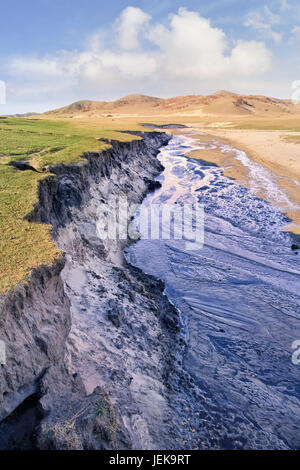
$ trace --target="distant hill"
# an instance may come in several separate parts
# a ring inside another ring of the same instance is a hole
[[[213,94],[205,96],[199,95],[190,95],[164,99],[137,94],[129,95],[112,102],[84,100],[76,102],[64,107],[45,113],[47,115],[57,115],[75,117],[84,115],[94,117],[106,115],[162,114],[166,113],[183,114],[198,114],[235,115],[264,114],[264,113],[277,114],[299,112],[299,106],[295,106],[290,100],[284,100],[258,95],[242,95],[225,91],[219,91]]]
[[[11,117],[33,117],[39,115],[39,113],[31,112],[26,112],[28,113],[18,114],[8,115]]]

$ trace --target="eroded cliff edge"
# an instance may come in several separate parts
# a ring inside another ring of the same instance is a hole
[[[169,137],[162,132],[140,134],[143,140],[134,140],[129,143],[111,142],[111,148],[99,154],[89,153],[84,155],[86,164],[60,165],[51,169],[54,174],[41,182],[39,189],[39,203],[29,217],[31,221],[52,224],[54,241],[65,254],[51,267],[41,267],[33,272],[27,284],[20,286],[0,301],[0,339],[6,343],[7,363],[0,366],[0,448],[78,449],[183,448],[183,435],[179,423],[178,383],[184,381],[188,384],[189,378],[181,375],[178,366],[183,346],[178,327],[179,318],[178,313],[165,296],[163,283],[127,264],[122,253],[127,242],[100,240],[96,232],[97,210],[101,202],[112,206],[120,194],[125,194],[129,202],[140,203],[149,189],[149,182],[163,169],[156,157],[161,146],[167,144]]]

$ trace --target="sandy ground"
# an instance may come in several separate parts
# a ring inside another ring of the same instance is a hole
[[[199,136],[200,139],[210,141],[216,140],[227,143],[238,149],[246,151],[249,157],[263,166],[272,172],[274,178],[279,186],[284,189],[289,198],[299,209],[292,209],[287,208],[284,210],[292,221],[285,229],[300,235],[300,145],[286,140],[288,136],[299,136],[299,133],[282,131],[243,130],[229,129],[214,129],[209,130],[210,134],[207,137]],[[227,167],[225,174],[238,180],[248,187],[247,169],[230,154],[221,153],[219,149],[205,151],[207,160],[208,160]],[[194,152],[193,157],[203,158],[203,152]],[[203,129],[196,129],[202,132],[208,132],[207,128]],[[258,194],[259,196],[264,197],[264,195]]]
[[[287,178],[296,179],[300,182],[300,147],[297,143],[285,140],[289,136],[300,136],[300,134],[295,132],[273,131],[249,130],[221,129],[217,129],[212,133],[227,139],[247,152],[249,156],[271,170],[275,175],[289,177]]]

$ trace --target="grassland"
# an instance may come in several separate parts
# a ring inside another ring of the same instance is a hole
[[[288,115],[286,116],[282,116],[275,118],[264,118],[250,117],[246,120],[237,119],[233,121],[233,128],[237,129],[252,130],[279,131],[300,132],[300,120],[298,115],[297,117]]]
[[[300,135],[292,135],[294,136],[289,136],[285,137],[285,139],[287,142],[296,143],[296,144],[300,143]]]
[[[49,165],[54,165],[62,162],[66,163],[82,161],[85,165],[81,155],[88,151],[99,152],[108,146],[98,139],[117,139],[123,141],[133,140],[133,135],[118,132],[117,127],[132,129],[139,127],[133,122],[127,123],[106,122],[106,128],[96,123],[44,120],[46,119],[1,118],[0,123],[0,293],[5,293],[25,279],[32,269],[42,264],[49,265],[59,256],[59,252],[51,238],[51,226],[29,222],[23,219],[32,209],[37,200],[37,190],[39,181],[49,174]],[[21,171],[7,164],[17,160],[26,161],[38,171]]]

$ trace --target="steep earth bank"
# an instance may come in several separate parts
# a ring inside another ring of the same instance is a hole
[[[99,154],[85,154],[86,164],[60,165],[51,169],[54,174],[41,182],[39,189],[39,202],[34,211],[28,216],[31,221],[52,224],[54,240],[63,251],[61,258],[50,267],[41,267],[33,272],[27,284],[18,286],[12,293],[0,299],[0,339],[6,344],[6,364],[0,366],[0,448],[80,449],[183,448],[185,436],[179,423],[180,409],[185,409],[179,398],[180,388],[189,386],[189,379],[178,372],[184,341],[180,336],[178,313],[164,294],[164,284],[126,263],[122,253],[127,241],[101,240],[97,235],[98,209],[101,203],[113,206],[120,194],[125,195],[130,203],[140,203],[147,192],[153,188],[153,177],[163,170],[156,157],[160,147],[169,141],[167,134],[154,132],[140,135],[144,138],[127,143],[112,142],[112,148]]]

